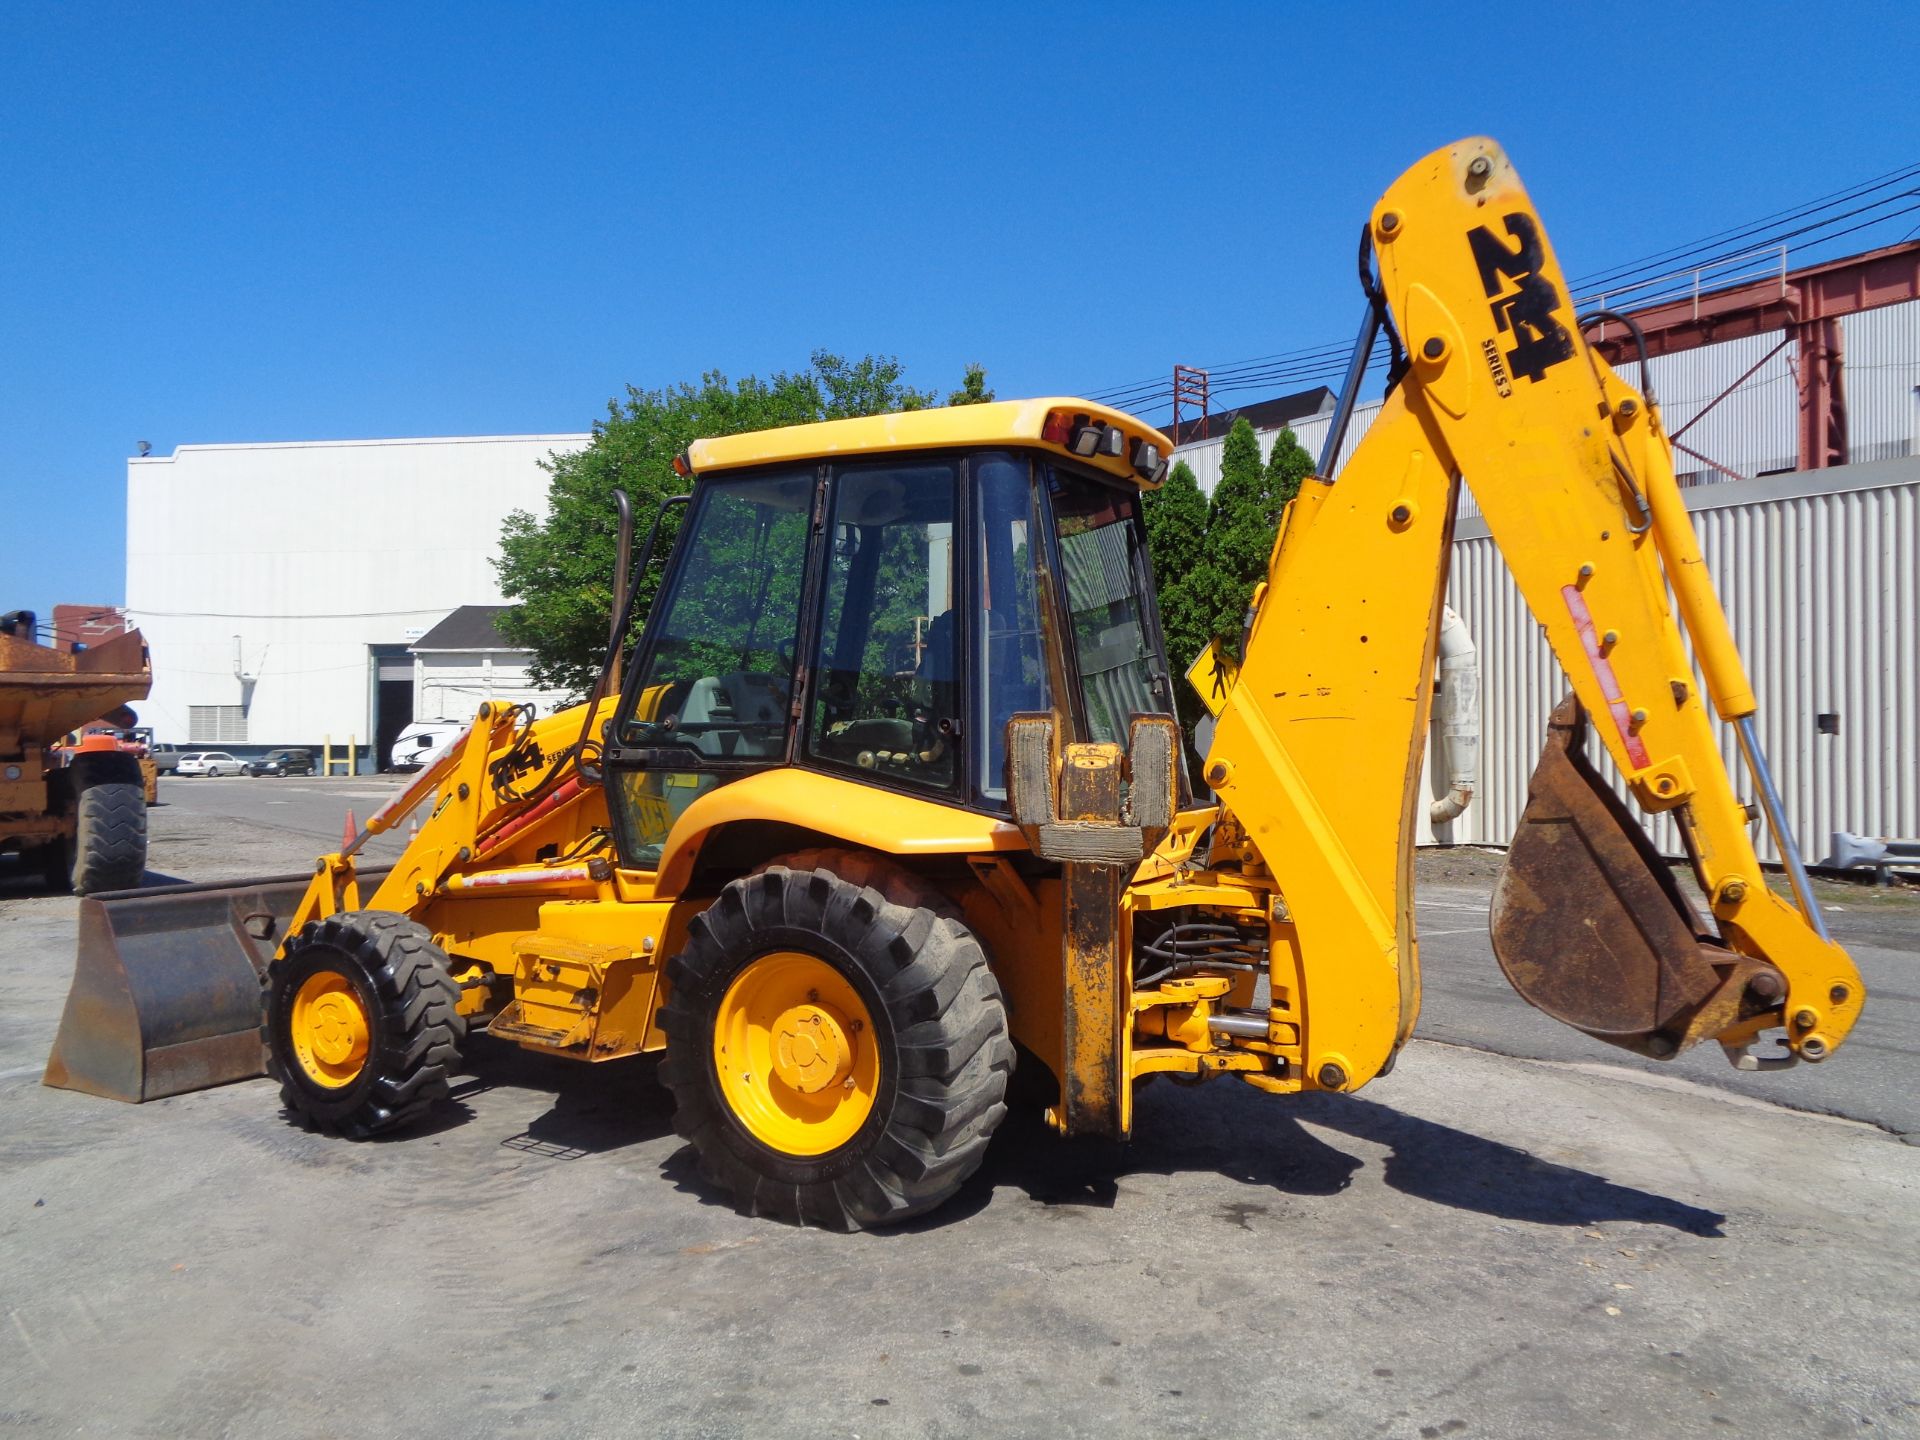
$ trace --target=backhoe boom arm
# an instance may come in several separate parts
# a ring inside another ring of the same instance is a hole
[[[1784,1028],[1792,1056],[1822,1059],[1846,1037],[1864,997],[1853,963],[1826,935],[1799,875],[1799,909],[1767,889],[1743,805],[1716,747],[1709,708],[1738,725],[1791,874],[1798,864],[1753,735],[1754,698],[1681,501],[1659,413],[1585,342],[1544,229],[1504,153],[1477,138],[1428,155],[1381,197],[1368,222],[1384,299],[1408,352],[1408,366],[1338,481],[1311,480],[1286,515],[1256,607],[1242,669],[1216,729],[1205,776],[1285,897],[1270,956],[1275,1016],[1300,1026],[1304,1083],[1348,1089],[1382,1070],[1411,1030],[1419,1003],[1409,863],[1457,488],[1465,476],[1520,593],[1566,673],[1576,702],[1560,709],[1495,901],[1494,949],[1528,1000],[1595,1036],[1659,1058],[1711,1038],[1739,1057],[1764,1029]],[[1580,744],[1587,716],[1640,810],[1672,813],[1686,839],[1718,933],[1696,916],[1625,806],[1595,773]],[[1706,681],[1697,680],[1680,622]]]

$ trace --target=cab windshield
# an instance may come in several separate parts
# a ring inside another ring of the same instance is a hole
[[[1055,709],[1088,740],[1125,742],[1133,714],[1168,710],[1136,491],[1061,466],[1033,450],[984,450],[875,457],[702,480],[626,687],[607,755],[610,812],[626,864],[654,866],[676,821],[698,797],[755,769],[788,763],[989,811],[1005,810],[1005,729],[1012,714]]]

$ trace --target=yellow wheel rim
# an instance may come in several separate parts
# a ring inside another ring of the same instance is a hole
[[[736,978],[720,1002],[714,1034],[714,1058],[722,1092],[733,1114],[757,1140],[787,1155],[825,1154],[854,1138],[871,1114],[879,1088],[880,1064],[869,1011],[850,983],[822,959],[799,952],[776,952],[757,958]]]
[[[295,998],[290,1019],[290,1039],[297,1060],[308,1077],[322,1087],[339,1088],[352,1083],[360,1075],[370,1048],[371,1026],[357,990],[345,976],[337,972],[322,970],[306,979]]]

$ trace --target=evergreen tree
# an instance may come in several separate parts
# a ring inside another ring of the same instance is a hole
[[[1160,490],[1146,492],[1143,514],[1154,571],[1169,663],[1178,691],[1185,690],[1179,679],[1211,638],[1193,588],[1193,577],[1204,553],[1208,505],[1190,466],[1179,460]],[[1183,715],[1186,697],[1182,695]]]
[[[1159,489],[1145,492],[1143,517],[1158,580],[1162,587],[1188,575],[1203,553],[1209,505],[1190,466],[1183,460],[1175,462],[1167,479]]]
[[[1265,578],[1276,527],[1269,517],[1267,481],[1258,440],[1248,420],[1237,417],[1223,445],[1220,479],[1211,498],[1203,557],[1194,569],[1195,598],[1208,634],[1236,654],[1254,586]]]
[[[1315,467],[1314,459],[1300,443],[1291,428],[1283,428],[1275,438],[1266,469],[1267,507],[1276,525],[1287,504],[1297,496],[1304,480],[1312,475]]]

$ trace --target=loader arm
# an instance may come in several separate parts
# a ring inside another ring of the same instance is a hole
[[[1477,138],[1430,154],[1387,191],[1368,221],[1384,302],[1408,351],[1407,368],[1337,481],[1311,479],[1285,517],[1253,615],[1244,661],[1207,755],[1206,781],[1223,799],[1222,831],[1270,874],[1279,892],[1269,962],[1275,1026],[1298,1027],[1301,1084],[1348,1089],[1381,1072],[1412,1030],[1420,999],[1410,866],[1435,651],[1458,487],[1464,475],[1518,588],[1569,680],[1575,701],[1559,710],[1495,899],[1494,948],[1509,977],[1529,1001],[1597,1037],[1661,1059],[1709,1038],[1739,1059],[1764,1030],[1784,1028],[1790,1057],[1820,1060],[1845,1039],[1865,995],[1847,954],[1825,937],[1757,747],[1753,697],[1676,486],[1669,443],[1652,399],[1628,386],[1584,340],[1545,231],[1503,151]],[[1640,810],[1673,813],[1718,931],[1695,916],[1629,812],[1594,771],[1581,746],[1587,716]],[[1709,708],[1736,726],[1800,898],[1798,908],[1767,888],[1744,807],[1717,749]],[[1680,621],[1705,678],[1697,679]]]

